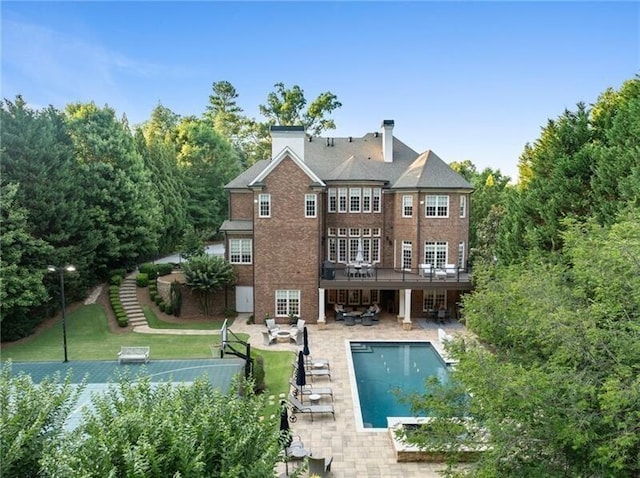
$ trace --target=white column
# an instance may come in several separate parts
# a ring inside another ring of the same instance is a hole
[[[399,311],[397,317],[397,318],[399,322],[404,319],[405,313],[405,294],[403,294],[401,289],[399,296]]]
[[[404,321],[407,322],[411,322],[411,296],[412,290],[410,289],[405,289],[404,292],[405,311],[404,316]]]
[[[324,328],[326,325],[326,321],[325,298],[325,288],[319,288],[318,293],[318,307],[319,313],[317,322],[320,328]]]
[[[404,292],[405,311],[404,318],[402,322],[403,328],[405,330],[411,330],[412,326],[411,316],[411,297],[412,289],[405,289]],[[402,298],[402,293],[401,296]]]

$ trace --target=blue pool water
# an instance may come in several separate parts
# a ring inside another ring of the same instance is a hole
[[[425,379],[432,376],[437,376],[443,384],[448,380],[447,364],[429,342],[363,342],[351,342],[350,348],[362,419],[363,428],[387,428],[387,417],[413,417],[409,405],[399,403],[392,390],[399,388],[404,393],[423,392],[425,388]]]

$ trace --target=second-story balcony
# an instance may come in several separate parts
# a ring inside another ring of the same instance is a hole
[[[471,273],[453,266],[438,268],[427,268],[423,266],[416,268],[387,268],[369,265],[365,263],[355,264],[338,264],[327,263],[321,268],[320,287],[327,289],[430,289],[471,290]]]

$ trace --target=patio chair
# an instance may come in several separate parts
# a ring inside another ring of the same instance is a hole
[[[293,326],[290,332],[290,340],[296,344],[297,345],[303,345],[303,331],[294,327]]]
[[[457,275],[458,269],[456,265],[454,264],[445,264],[444,267],[446,275],[446,276],[450,277],[449,276],[453,277]]]
[[[296,324],[291,325],[292,330],[293,329],[296,329],[296,327],[299,332],[302,332],[304,328],[305,324],[305,320],[301,319],[298,319],[296,323]]]
[[[267,346],[274,342],[277,338],[268,331],[262,331],[263,337],[263,344]]]
[[[420,264],[419,266],[420,272],[423,277],[431,277],[431,275],[433,271],[432,265],[430,264]]]
[[[304,404],[299,400],[292,394],[289,394],[289,404],[291,408],[292,415],[295,415],[297,413],[307,413],[311,414],[312,423],[313,421],[313,414],[331,413],[335,422],[335,413],[333,405],[318,405]]]
[[[330,471],[333,457],[326,458],[309,456],[307,459],[309,467],[308,470],[310,476],[314,476],[325,477],[326,473]]]
[[[369,313],[366,313],[361,316],[361,322],[363,326],[372,326],[373,324],[373,314]]]
[[[277,331],[281,330],[280,329],[278,325],[276,324],[275,319],[266,319],[265,322],[266,326],[268,330],[271,335],[275,335]]]
[[[355,324],[355,316],[348,314],[347,314],[343,317],[345,317],[345,326],[354,326]]]

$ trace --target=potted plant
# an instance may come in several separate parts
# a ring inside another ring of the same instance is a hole
[[[297,322],[299,317],[292,313],[288,315],[289,319],[289,325],[294,326],[292,325],[297,325]]]

